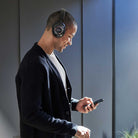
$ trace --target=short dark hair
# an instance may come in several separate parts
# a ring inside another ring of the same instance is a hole
[[[77,24],[73,16],[68,12],[64,9],[62,9],[53,13],[48,17],[47,22],[46,28],[49,30],[54,24],[58,22],[62,19],[62,22],[66,25],[66,29],[70,28],[72,25],[77,25]]]

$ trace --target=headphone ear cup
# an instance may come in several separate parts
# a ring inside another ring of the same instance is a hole
[[[57,23],[52,26],[52,31],[54,36],[58,38],[62,37],[65,33],[65,24],[61,22],[62,23]]]

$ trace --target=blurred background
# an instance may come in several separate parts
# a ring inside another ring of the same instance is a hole
[[[0,138],[19,138],[19,116],[16,95],[15,80],[15,76],[19,66],[19,64],[25,54],[33,45],[36,42],[40,39],[46,25],[47,16],[53,12],[62,8],[64,8],[72,14],[78,23],[78,31],[73,40],[73,45],[69,47],[62,53],[57,53],[67,70],[73,89],[73,97],[78,99],[84,96],[92,97],[94,101],[100,98],[104,98],[104,102],[100,104],[96,110],[86,115],[82,115],[77,112],[72,112],[72,122],[83,125],[91,129],[92,138],[120,138],[121,131],[129,130],[135,121],[138,127],[138,112],[137,108],[138,104],[138,31],[138,0],[49,0],[0,0],[0,80]]]

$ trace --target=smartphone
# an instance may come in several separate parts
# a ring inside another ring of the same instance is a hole
[[[95,101],[94,100],[94,105],[97,105],[95,104],[100,103],[104,101],[104,99],[99,99]]]
[[[95,101],[94,100],[94,105],[95,105],[104,101],[104,99],[99,99]],[[84,107],[85,108],[87,105],[84,106]],[[91,104],[90,105],[91,107]]]

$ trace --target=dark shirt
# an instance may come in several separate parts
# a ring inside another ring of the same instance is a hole
[[[20,132],[21,138],[70,138],[75,135],[77,129],[77,125],[71,122],[71,110],[75,110],[78,100],[71,98],[72,89],[67,75],[66,74],[67,91],[67,95],[66,93],[60,76],[56,68],[47,56],[40,46],[39,47],[36,42],[34,45],[27,53],[24,57],[20,65],[16,77],[16,81],[17,95],[20,117]]]

